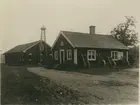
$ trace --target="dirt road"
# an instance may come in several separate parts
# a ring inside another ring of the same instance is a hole
[[[28,68],[28,71],[32,72],[38,75],[49,78],[50,79],[59,84],[64,85],[72,89],[72,90],[76,90],[80,92],[85,97],[80,97],[83,98],[88,99],[88,103],[103,104],[137,104],[138,102],[138,74],[137,72],[133,72],[128,70],[120,72],[114,72],[110,74],[106,75],[91,75],[74,72],[60,71],[50,69],[46,69],[38,67],[36,68]]]

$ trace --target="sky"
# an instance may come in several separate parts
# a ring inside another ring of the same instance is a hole
[[[1,49],[3,53],[4,52],[12,48],[17,45],[27,43],[41,39],[40,38],[41,31],[40,28],[44,25],[46,28],[46,42],[50,45],[52,45],[61,30],[72,31],[89,33],[89,26],[92,26],[90,25],[96,26],[96,33],[101,34],[109,34],[111,30],[115,27],[120,23],[125,21],[125,16],[134,16],[138,22],[136,25],[136,30],[139,34],[140,32],[140,14],[139,12],[140,8],[139,3],[140,5],[140,0],[0,0],[0,51]]]

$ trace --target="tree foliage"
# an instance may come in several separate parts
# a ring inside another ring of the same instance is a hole
[[[111,35],[121,42],[125,44],[126,46],[133,45],[133,46],[137,44],[138,42],[138,33],[135,31],[136,25],[135,25],[137,22],[133,16],[127,17],[129,16],[124,17],[126,18],[125,22],[123,23],[118,24],[118,26],[114,28],[111,32]]]

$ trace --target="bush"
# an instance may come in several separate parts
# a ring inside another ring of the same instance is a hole
[[[132,66],[139,67],[139,46],[134,46],[136,47],[131,48],[129,52],[129,61]]]

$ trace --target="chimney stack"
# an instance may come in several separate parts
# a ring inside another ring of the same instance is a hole
[[[91,26],[89,27],[90,33],[91,35],[95,34],[95,27],[97,26]]]

